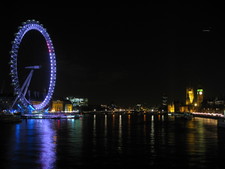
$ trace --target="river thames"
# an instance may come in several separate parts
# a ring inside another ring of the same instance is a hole
[[[188,120],[171,116],[159,115],[128,115],[96,114],[98,115],[86,114],[80,119],[23,119],[22,123],[12,124],[0,124],[0,169],[70,169],[103,168],[107,169],[120,168],[126,169],[131,168],[145,169],[144,168],[159,169],[170,168],[181,169],[187,168],[216,169],[225,168],[225,128],[217,128],[217,119],[212,119],[196,117]]]

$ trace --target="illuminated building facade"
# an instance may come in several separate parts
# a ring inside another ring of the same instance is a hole
[[[186,103],[183,110],[184,112],[188,112],[199,111],[201,107],[203,100],[203,90],[202,88],[198,88],[196,93],[195,94],[194,89],[189,87],[189,88],[186,89]]]
[[[192,105],[194,100],[194,89],[192,88],[187,88],[186,91],[186,105]]]
[[[168,112],[170,113],[174,113],[175,111],[175,107],[174,103],[170,103],[172,104],[168,104]]]
[[[72,103],[73,107],[73,108],[85,106],[88,106],[88,99],[86,98],[81,98],[70,96],[69,96],[65,98],[67,99],[65,100],[68,100]]]
[[[52,106],[51,111],[54,112],[58,112],[63,111],[63,101],[57,100],[56,101],[52,101]]]
[[[71,102],[67,100],[54,100],[56,101],[52,101],[51,111],[50,109],[50,111],[54,113],[55,112],[71,112],[73,111],[73,107]]]
[[[73,111],[73,107],[72,104],[65,104],[65,110],[66,112],[70,112]]]
[[[198,107],[202,105],[201,104],[203,101],[203,89],[202,88],[198,88],[197,91],[197,102],[196,100],[197,104]]]

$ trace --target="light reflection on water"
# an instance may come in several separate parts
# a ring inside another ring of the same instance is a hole
[[[23,122],[18,124],[0,124],[0,160],[1,168],[11,168],[15,169],[20,168],[30,168],[34,169],[38,168],[45,169],[57,168],[55,169],[68,168],[93,168],[93,166],[98,166],[98,168],[116,168],[114,167],[127,168],[133,167],[144,168],[148,167],[157,168],[166,168],[170,167],[175,168],[224,168],[223,164],[225,149],[225,129],[217,129],[217,120],[213,119],[195,118],[191,120],[179,119],[172,117],[157,115],[126,115],[98,114],[96,115],[86,115],[81,119],[58,120],[48,119],[35,119],[23,120]]]
[[[39,130],[41,134],[40,135],[40,145],[41,143],[40,152],[41,150],[40,156],[40,160],[41,168],[44,169],[49,169],[54,168],[54,164],[56,159],[56,144],[57,138],[55,130],[52,127],[49,120],[44,119],[44,120],[37,121],[40,127]]]

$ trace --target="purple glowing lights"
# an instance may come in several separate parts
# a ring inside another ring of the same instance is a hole
[[[44,27],[38,22],[40,21],[30,20],[25,21],[27,22],[23,22],[23,25],[19,27],[19,31],[15,34],[15,38],[13,42],[12,43],[12,48],[10,53],[11,55],[10,66],[11,72],[10,72],[13,88],[14,86],[14,92],[16,95],[20,95],[19,99],[23,106],[27,107],[31,106],[36,110],[42,110],[46,108],[50,101],[52,97],[54,91],[56,79],[56,60],[54,48],[53,44],[49,35]],[[17,64],[18,50],[21,42],[26,33],[31,30],[36,30],[40,32],[45,39],[47,46],[49,54],[50,66],[50,75],[48,91],[46,96],[42,102],[40,104],[34,105],[26,99],[26,98],[22,93],[21,95],[22,91],[20,86],[19,79],[17,69]]]

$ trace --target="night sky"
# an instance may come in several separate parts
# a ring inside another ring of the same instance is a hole
[[[0,55],[1,59],[0,66],[0,81],[1,91],[9,93],[14,90],[10,87],[9,64],[11,43],[14,39],[14,34],[18,31],[17,27],[27,20],[32,19],[38,20],[47,30],[54,44],[57,61],[57,78],[54,98],[68,96],[87,97],[90,104],[107,104],[114,103],[120,105],[131,105],[139,103],[152,105],[160,103],[162,95],[166,94],[170,101],[175,100],[183,101],[185,97],[185,89],[189,86],[196,88],[200,86],[205,90],[205,97],[213,97],[225,95],[225,68],[224,64],[225,52],[225,11],[221,4],[202,2],[198,4],[155,3],[123,4],[110,3],[104,4],[77,4],[58,7],[37,5],[17,6],[16,4],[6,8],[6,11],[0,10],[1,17]],[[21,67],[31,64],[41,64],[44,68],[34,75],[33,86],[34,90],[44,90],[48,82],[47,50],[44,39],[39,32],[28,32],[22,42],[18,58],[18,62]],[[21,79],[26,74],[21,70]]]

